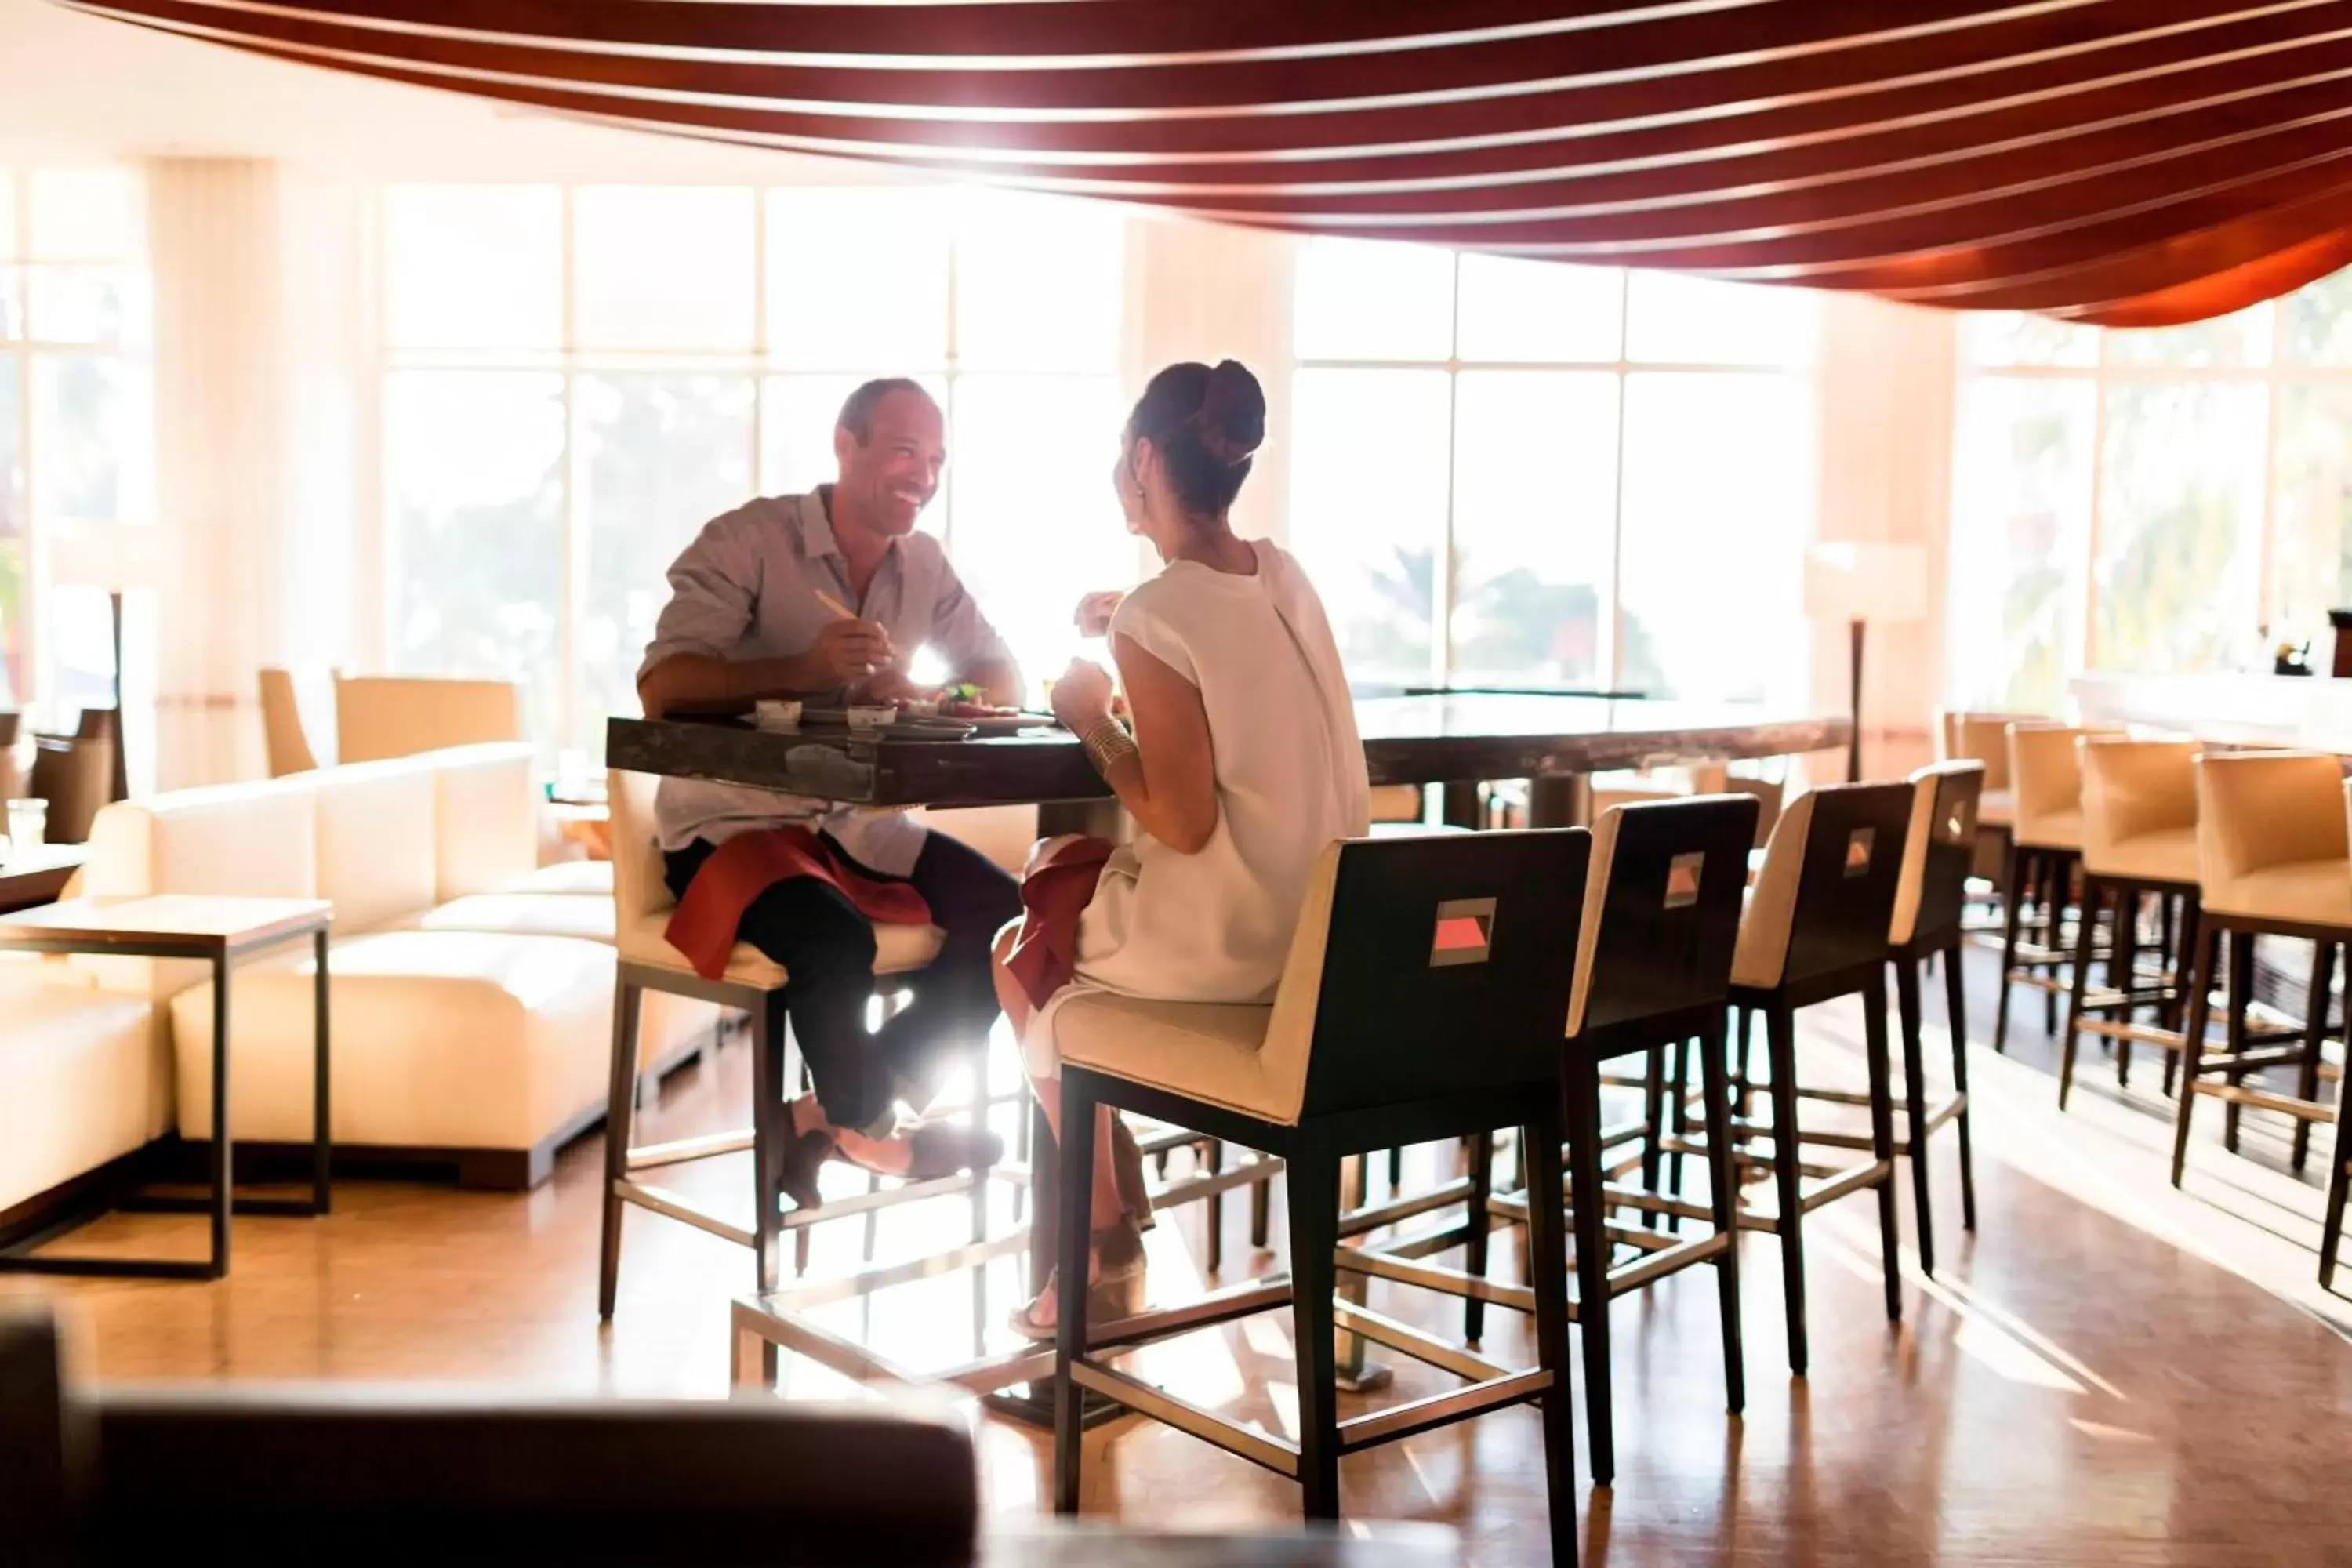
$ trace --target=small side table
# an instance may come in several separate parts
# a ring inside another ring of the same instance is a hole
[[[130,898],[87,898],[0,916],[0,951],[201,960],[213,967],[213,1132],[209,1194],[200,1197],[140,1196],[121,1206],[148,1212],[209,1213],[212,1251],[205,1260],[26,1256],[32,1247],[56,1240],[55,1231],[0,1252],[0,1271],[215,1280],[229,1271],[231,1212],[303,1216],[325,1215],[331,1209],[331,1143],[328,935],[332,906],[320,900],[164,894]],[[247,957],[307,937],[314,948],[314,1119],[312,1194],[309,1200],[235,1196],[229,1116],[229,1007],[231,966]]]

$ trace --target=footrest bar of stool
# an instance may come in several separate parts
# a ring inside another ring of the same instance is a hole
[[[1072,1381],[1128,1408],[1151,1417],[1285,1477],[1297,1479],[1298,1447],[1255,1427],[1244,1427],[1128,1375],[1081,1359],[1071,1364]]]
[[[1489,1379],[1453,1392],[1428,1396],[1375,1413],[1341,1421],[1339,1426],[1340,1453],[1347,1454],[1410,1436],[1506,1405],[1530,1402],[1555,1387],[1556,1373],[1550,1369],[1532,1369]]]
[[[1190,1177],[1148,1192],[1154,1208],[1170,1207],[1213,1196],[1236,1188],[1255,1184],[1282,1172],[1281,1160],[1255,1155],[1229,1169]]]
[[[2210,1052],[2204,1055],[2200,1063],[2200,1075],[2234,1071],[2250,1071],[2274,1067],[2300,1065],[2304,1051],[2298,1047],[2255,1049],[2237,1053]]]
[[[1181,1305],[1151,1310],[1089,1327],[1088,1352],[1129,1349],[1159,1340],[1216,1326],[1256,1313],[1288,1307],[1292,1299],[1291,1279],[1286,1272],[1215,1290]]]
[[[1654,1252],[1633,1263],[1608,1273],[1610,1293],[1612,1297],[1642,1287],[1676,1271],[1706,1261],[1726,1250],[1730,1243],[1729,1236],[1717,1234],[1678,1243],[1667,1250]]]
[[[632,1173],[748,1151],[754,1148],[754,1133],[750,1128],[630,1148],[626,1154],[626,1169]]]
[[[2133,1044],[2144,1045],[2169,1051],[2179,1051],[2184,1047],[2185,1042],[2181,1032],[2137,1023],[2126,1023],[2099,1019],[2083,1018],[2077,1026],[2081,1033]]]
[[[1367,1249],[1343,1248],[1337,1253],[1337,1266],[1343,1271],[1381,1278],[1459,1297],[1469,1297],[1531,1314],[1535,1306],[1533,1290],[1529,1286],[1504,1284],[1462,1271],[1418,1262],[1410,1262]]]
[[[1801,1206],[1808,1212],[1892,1179],[1893,1164],[1891,1161],[1875,1160],[1853,1167],[1823,1182],[1801,1196]]]
[[[950,1273],[985,1263],[1002,1256],[1024,1250],[1029,1244],[1029,1231],[1024,1226],[1008,1235],[964,1244],[936,1253],[887,1264],[872,1265],[845,1275],[798,1283],[770,1297],[783,1310],[801,1311],[866,1295],[892,1287]]]
[[[1403,1258],[1421,1258],[1446,1251],[1465,1244],[1470,1236],[1466,1217],[1423,1231],[1412,1233],[1380,1243],[1377,1250],[1389,1257]]]
[[[1808,1145],[1867,1152],[1874,1147],[1873,1140],[1869,1134],[1827,1129],[1808,1130],[1802,1133],[1801,1142]],[[1895,1135],[1898,1147],[1904,1142],[1906,1134],[1899,1128]],[[1835,1173],[1842,1173],[1845,1167],[1834,1167]]]
[[[1645,1192],[1640,1189],[1610,1184],[1603,1187],[1604,1195],[1611,1204],[1637,1208],[1646,1213],[1660,1213],[1705,1223],[1712,1223],[1713,1210],[1707,1206]]]
[[[699,1208],[668,1190],[619,1178],[614,1182],[614,1192],[622,1199],[746,1247],[753,1247],[756,1237],[751,1230],[730,1223]]]
[[[1966,1094],[1958,1093],[1930,1106],[1926,1116],[1926,1131],[1931,1135],[1958,1118],[1968,1110],[1968,1098]]]
[[[1865,1093],[1856,1091],[1829,1089],[1801,1087],[1796,1089],[1797,1098],[1848,1106],[1867,1107],[1871,1102],[1870,1097]]]
[[[882,1187],[868,1193],[827,1201],[814,1209],[789,1209],[781,1221],[785,1231],[796,1231],[831,1220],[921,1201],[932,1197],[968,1193],[974,1181],[985,1179],[984,1173],[961,1173],[951,1175]]]
[[[1434,1338],[1403,1323],[1341,1299],[1334,1301],[1336,1327],[1475,1383],[1508,1374],[1511,1369],[1486,1361],[1463,1348]]]
[[[1679,1244],[1678,1239],[1669,1234],[1604,1221],[1603,1233],[1611,1241],[1652,1252],[1666,1250]]]
[[[1338,1234],[1342,1237],[1360,1235],[1405,1219],[1466,1201],[1473,1189],[1468,1176],[1456,1178],[1429,1192],[1381,1205],[1346,1212],[1339,1216]]]
[[[2224,1083],[2210,1083],[2200,1080],[2189,1085],[2196,1093],[2309,1121],[2333,1121],[2337,1112],[2334,1107]]]

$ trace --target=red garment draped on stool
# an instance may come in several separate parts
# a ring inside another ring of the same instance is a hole
[[[1040,1006],[1073,978],[1077,953],[1077,933],[1081,915],[1092,899],[1103,868],[1115,847],[1100,837],[1076,837],[1057,846],[1024,875],[1021,889],[1024,913],[1015,942],[1006,957],[1006,968],[1019,983],[1034,1006]]]
[[[727,970],[743,913],[772,885],[802,878],[814,878],[835,887],[866,918],[881,924],[926,925],[931,923],[931,909],[911,884],[877,879],[860,869],[826,839],[806,828],[794,826],[744,832],[722,843],[699,868],[669,920],[664,934],[704,979],[717,981]]]

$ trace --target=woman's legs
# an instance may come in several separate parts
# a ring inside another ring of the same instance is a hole
[[[1112,1111],[1106,1106],[1097,1110],[1096,1152],[1092,1180],[1091,1227],[1100,1231],[1120,1223],[1126,1216],[1112,1162]],[[999,932],[992,948],[992,977],[999,1002],[1018,1039],[1024,1034],[1035,1010],[1019,984],[1004,964],[1019,928],[1016,921]],[[1058,1079],[1031,1077],[1031,1086],[1056,1141],[1060,1139],[1061,1113]]]

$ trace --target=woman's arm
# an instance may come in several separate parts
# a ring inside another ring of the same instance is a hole
[[[1105,776],[1119,801],[1145,831],[1181,854],[1198,854],[1213,836],[1219,819],[1212,738],[1199,690],[1174,669],[1123,634],[1111,642],[1133,718],[1136,748],[1112,760]],[[1055,707],[1066,724],[1081,736],[1109,718],[1110,685],[1098,668],[1079,663],[1055,689]]]

